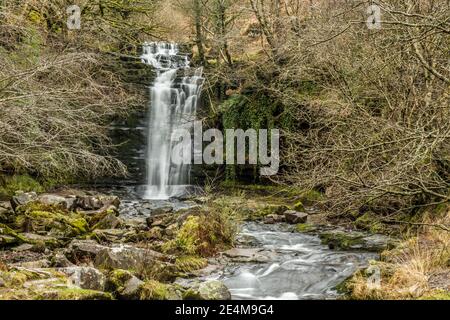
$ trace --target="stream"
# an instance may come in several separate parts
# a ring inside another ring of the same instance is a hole
[[[291,232],[288,225],[267,225],[256,223],[246,223],[238,237],[241,242],[249,244],[254,248],[259,248],[258,254],[262,257],[267,257],[267,261],[262,263],[234,263],[228,266],[221,272],[210,277],[224,282],[231,292],[233,299],[239,300],[246,299],[258,300],[269,299],[296,300],[301,299],[335,299],[339,296],[334,288],[354,273],[358,268],[366,266],[370,260],[376,259],[378,255],[373,253],[338,251],[331,250],[326,246],[322,245],[320,240],[317,236]]]

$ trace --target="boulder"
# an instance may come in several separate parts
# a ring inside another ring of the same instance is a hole
[[[26,205],[27,204],[31,202],[36,200],[38,196],[37,195],[35,192],[29,192],[27,193],[21,192],[20,191],[15,193],[17,194],[12,198],[11,203],[12,208],[15,210],[20,206]]]
[[[0,222],[8,223],[13,221],[14,210],[13,212],[13,210],[10,202],[0,202]]]
[[[149,249],[139,248],[128,245],[121,245],[119,246],[115,246],[111,248],[105,248],[98,252],[94,261],[94,265],[100,268],[111,269],[128,269],[139,270],[150,269],[158,262],[169,260],[168,257],[155,251]]]
[[[97,229],[93,231],[93,233],[100,241],[111,242],[120,242],[126,238],[132,236],[136,233],[134,231],[130,231],[123,229]]]
[[[381,252],[388,249],[391,249],[398,244],[398,240],[379,234],[371,234],[360,232],[337,229],[335,230],[331,230],[320,233],[319,236],[322,241],[322,243],[328,245],[330,249],[353,250],[360,250],[374,252]]]
[[[104,207],[114,206],[114,207],[118,208],[120,205],[120,199],[116,196],[78,196],[76,202],[76,207],[86,211],[98,210],[103,208]]]
[[[299,212],[291,210],[288,210],[284,212],[285,219],[287,223],[292,224],[297,224],[306,223],[308,218],[308,214],[307,213]]]
[[[75,265],[67,259],[67,258],[62,252],[58,252],[54,254],[51,261],[51,265],[56,268],[61,268],[74,267]]]
[[[6,225],[0,223],[0,247],[5,246],[17,245],[26,242],[26,241],[22,236]]]
[[[118,269],[111,272],[109,278],[108,282],[109,286],[109,290],[113,291],[119,298],[125,300],[139,300],[142,286],[145,283],[133,275],[130,271]]]
[[[109,248],[99,244],[93,240],[73,240],[69,245],[67,249],[66,255],[73,261],[86,260],[94,260],[98,253],[104,250]]]
[[[68,277],[71,284],[84,289],[100,291],[105,291],[106,277],[100,271],[94,268],[90,267],[85,267],[73,266],[71,267],[60,268],[56,270],[63,273]]]
[[[107,213],[99,222],[94,225],[93,229],[115,229],[121,226],[122,222],[121,219],[117,217],[115,213],[107,211]]]
[[[43,204],[46,205],[58,207],[62,209],[68,209],[68,204],[66,200],[66,198],[56,195],[48,194],[43,194],[38,197],[37,200],[38,201]]]
[[[223,255],[229,258],[234,262],[249,263],[249,262],[260,263],[266,263],[270,261],[274,258],[270,252],[267,252],[262,249],[258,248],[233,248],[223,253]]]
[[[140,296],[141,289],[144,284],[145,283],[136,277],[134,276],[124,283],[123,289],[119,294],[122,299],[129,300],[137,300],[141,297]]]
[[[227,287],[220,281],[215,280],[212,280],[199,283],[195,283],[188,289],[184,292],[183,297],[186,300],[231,300],[231,295]]]
[[[285,217],[281,215],[274,214],[270,214],[264,218],[264,223],[267,224],[273,224],[278,223],[285,222]]]

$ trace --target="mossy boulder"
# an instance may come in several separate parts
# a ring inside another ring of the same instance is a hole
[[[119,299],[126,300],[139,300],[141,295],[142,287],[145,283],[132,274],[134,273],[127,270],[117,269],[109,273],[108,279],[108,290],[113,292]]]
[[[395,247],[399,242],[395,239],[391,239],[390,237],[378,234],[367,234],[362,232],[348,231],[338,229],[336,230],[325,231],[319,234],[322,243],[328,245],[330,249],[349,250],[360,250],[374,252],[380,252]]]
[[[308,223],[301,223],[296,225],[296,231],[300,233],[313,233],[317,231],[318,229],[318,227],[312,224]]]
[[[17,211],[16,225],[26,232],[44,233],[48,233],[52,236],[59,237],[74,237],[86,234],[89,230],[89,226],[85,218],[80,214],[65,211],[58,207],[50,205],[45,205],[39,202],[31,202],[24,206],[21,206]]]
[[[159,282],[155,280],[148,280],[142,285],[140,295],[140,300],[181,300],[181,292],[176,286]]]
[[[183,295],[183,299],[188,300],[231,300],[231,295],[227,287],[220,281],[214,280],[210,280],[212,281],[207,281],[199,283],[194,283],[190,288],[185,291]]]
[[[184,257],[179,257],[177,258],[175,263],[175,267],[178,272],[188,273],[205,268],[207,267],[208,263],[209,262],[205,259],[200,257],[194,256],[182,256]]]
[[[27,239],[6,225],[0,223],[0,247],[2,247],[16,245],[23,243],[28,242]]]

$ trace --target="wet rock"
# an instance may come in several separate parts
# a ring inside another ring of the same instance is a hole
[[[285,222],[285,217],[281,215],[274,214],[270,214],[264,218],[264,223],[267,224],[273,224],[278,223]]]
[[[130,229],[134,229],[138,231],[144,231],[148,229],[147,223],[145,218],[132,218],[130,219],[125,219],[123,223],[123,226]]]
[[[183,295],[184,300],[231,300],[231,295],[227,287],[220,281],[214,280],[199,283],[195,283],[188,289],[187,289]]]
[[[109,290],[113,291],[120,299],[127,300],[139,300],[140,298],[141,289],[144,283],[143,281],[136,277],[129,271],[125,270],[118,269],[111,272],[108,280]]]
[[[319,236],[322,241],[322,243],[328,245],[331,249],[352,250],[361,250],[373,252],[380,252],[392,248],[397,244],[396,240],[384,235],[372,235],[361,232],[349,231],[337,229],[338,230],[333,230],[322,232]]]
[[[0,224],[0,247],[6,246],[17,245],[27,241],[22,237],[22,236],[9,227],[3,224]]]
[[[94,261],[94,265],[101,268],[110,269],[131,269],[135,270],[144,269],[149,269],[158,262],[168,260],[168,257],[155,251],[148,249],[139,248],[127,245],[122,245],[109,248],[105,248],[98,252]]]
[[[13,222],[14,211],[13,210],[10,202],[0,202],[0,222],[8,223]]]
[[[63,273],[70,279],[71,284],[81,288],[90,290],[103,291],[105,290],[106,278],[100,271],[94,268],[90,267],[86,267],[72,266],[73,267],[60,268],[56,270]]]
[[[20,206],[26,205],[27,204],[31,202],[36,200],[38,196],[37,195],[35,192],[30,192],[26,193],[22,192],[16,192],[16,195],[12,198],[11,203],[12,208],[15,210]]]
[[[223,253],[223,255],[229,258],[234,262],[239,262],[246,263],[250,262],[261,263],[265,263],[271,261],[272,258],[270,254],[262,249],[256,248],[233,248]]]
[[[135,234],[135,232],[131,232],[123,229],[97,229],[93,231],[93,234],[96,235],[99,240],[109,242],[120,242],[126,238]]]
[[[284,215],[287,223],[291,224],[295,224],[306,223],[308,218],[308,214],[306,213],[289,210],[284,212]]]
[[[55,267],[56,268],[64,268],[76,266],[71,262],[69,261],[65,255],[61,252],[58,252],[52,257],[51,262],[51,266]]]
[[[129,300],[137,300],[141,297],[140,296],[141,289],[144,284],[145,283],[136,277],[134,276],[124,283],[123,289],[119,294],[122,299]]]
[[[167,207],[163,207],[157,208],[152,210],[152,215],[158,216],[159,215],[164,215],[173,212],[173,207],[171,206],[165,206]]]
[[[38,197],[37,200],[38,201],[43,204],[46,205],[58,207],[62,209],[68,209],[68,204],[66,200],[66,198],[56,195],[50,194],[43,194]]]
[[[24,244],[18,246],[14,248],[13,247],[13,251],[19,252],[28,251],[32,249],[33,249],[33,245],[31,244],[26,244],[28,243]]]
[[[104,250],[109,248],[99,244],[93,240],[73,240],[70,244],[67,249],[67,255],[70,259],[74,261],[85,260],[90,260],[90,261],[94,260],[98,253]]]
[[[16,267],[20,267],[30,269],[40,269],[49,268],[51,265],[50,261],[47,259],[42,259],[40,260],[24,262],[21,262],[13,264],[10,266]]]
[[[112,212],[106,214],[99,222],[94,225],[93,229],[115,229],[120,227],[122,223],[122,220],[116,216],[116,214]]]
[[[76,207],[86,211],[97,210],[101,209],[104,205],[104,204],[100,199],[99,197],[89,196],[81,196],[76,199]]]

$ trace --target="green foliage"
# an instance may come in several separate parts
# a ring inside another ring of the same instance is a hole
[[[386,229],[383,223],[380,222],[380,217],[375,214],[371,212],[368,212],[358,218],[354,223],[356,227],[360,229],[369,231],[372,233],[383,233]]]
[[[177,271],[182,272],[188,273],[193,271],[198,270],[205,268],[208,264],[208,262],[206,259],[194,256],[185,256],[181,257],[177,257],[175,264]]]
[[[2,185],[0,187],[0,195],[13,196],[17,190],[18,191],[31,192],[31,191],[38,192],[44,192],[45,190],[44,186],[39,182],[30,176],[28,175],[15,175],[13,176],[4,176]]]
[[[16,219],[16,225],[25,229],[29,229],[30,228],[35,231],[51,231],[67,237],[79,236],[85,234],[89,231],[89,226],[86,220],[82,215],[75,213],[71,213],[63,211],[59,208],[54,206],[44,205],[38,202],[32,202],[23,207],[18,207],[18,215]]]
[[[147,280],[141,289],[141,297],[140,295],[141,300],[168,300],[170,297],[170,293],[168,285],[159,282],[155,280]]]
[[[174,238],[163,245],[163,250],[167,252],[175,252],[190,256],[194,256],[207,257],[213,255],[222,249],[228,248],[233,245],[235,236],[237,233],[237,228],[234,211],[228,207],[213,207],[210,212],[203,212],[198,215],[188,217]]]

